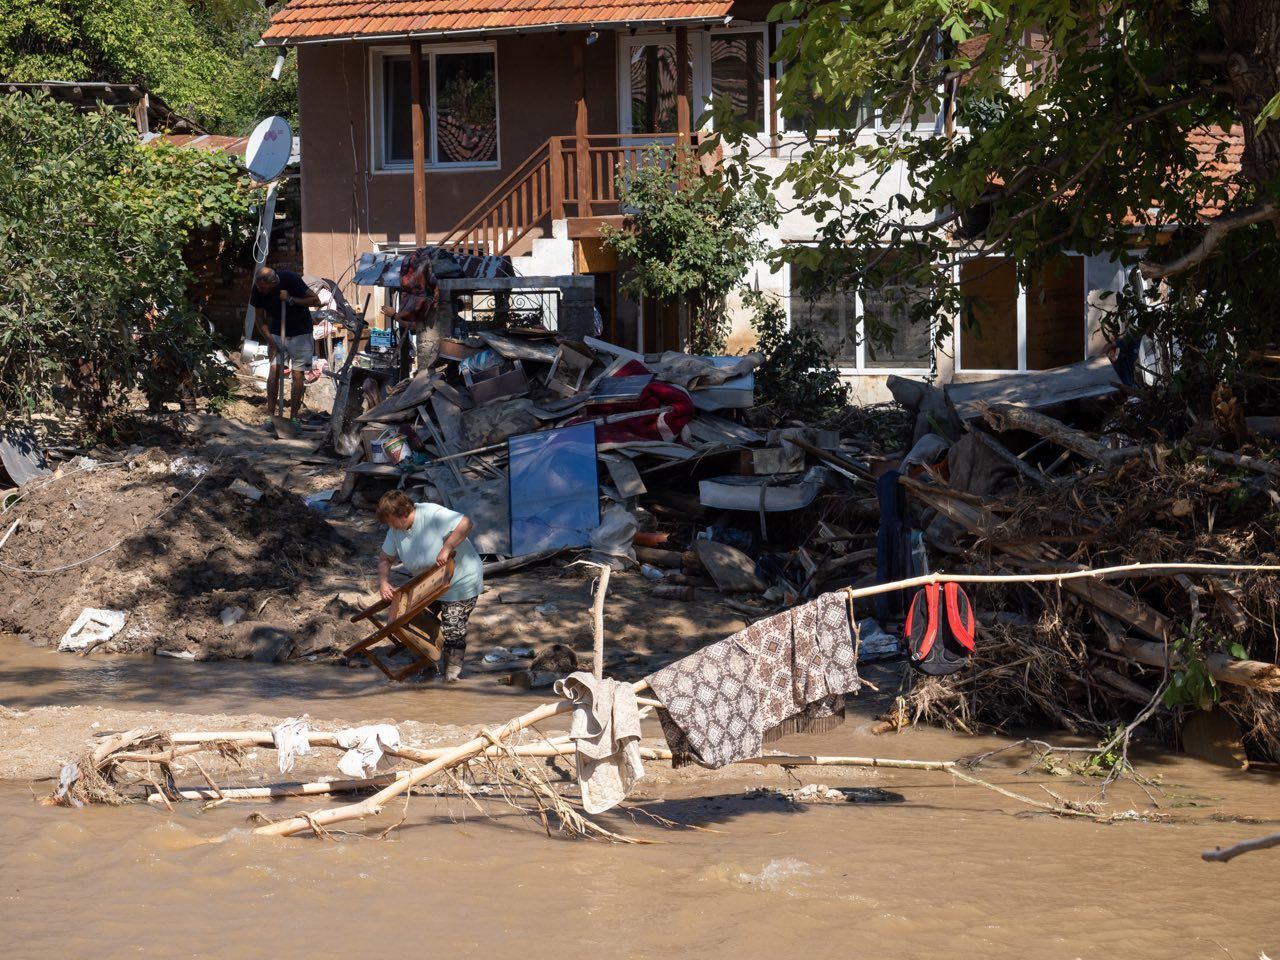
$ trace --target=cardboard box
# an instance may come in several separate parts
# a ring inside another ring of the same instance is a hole
[[[463,369],[463,377],[473,400],[478,405],[484,405],[503,399],[522,396],[529,392],[530,386],[520,360],[508,362],[474,373],[468,369]]]
[[[596,355],[591,349],[583,344],[564,342],[559,347],[555,358],[544,384],[555,393],[563,397],[573,396],[579,392],[587,373],[595,361]]]

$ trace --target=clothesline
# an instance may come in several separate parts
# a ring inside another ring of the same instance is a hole
[[[439,772],[498,746],[515,734],[546,720],[574,709],[574,701],[563,700],[545,704],[511,720],[497,729],[483,729],[477,736],[397,779],[363,801],[283,820],[256,828],[256,833],[284,836],[323,828],[334,823],[378,815],[390,800],[417,786]],[[973,583],[1033,583],[1177,573],[1280,572],[1280,565],[1187,563],[1136,563],[1095,569],[1019,574],[955,574],[937,573],[838,592],[852,599],[944,582]],[[948,766],[947,770],[959,778],[1039,806],[1043,805],[995,787]],[[631,688],[637,695],[651,689],[649,678],[632,682]],[[645,697],[644,704],[650,705],[655,702]]]

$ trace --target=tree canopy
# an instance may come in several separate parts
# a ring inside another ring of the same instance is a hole
[[[296,115],[296,63],[290,59],[279,83],[269,78],[276,51],[254,47],[270,16],[265,7],[253,0],[0,0],[0,77],[13,82],[65,81],[135,83],[162,97],[169,106],[216,133],[245,134],[262,118],[277,112],[292,120]]]
[[[1152,311],[1149,299],[1131,301],[1121,315],[1139,332],[1178,338],[1188,357],[1203,347],[1216,374],[1247,357],[1251,348],[1280,338],[1280,309],[1270,291],[1280,267],[1275,231],[1280,218],[1280,125],[1261,118],[1280,111],[1280,8],[1273,0],[1143,0],[1106,4],[1083,0],[788,0],[775,6],[770,18],[786,24],[779,47],[781,111],[806,128],[810,144],[771,176],[753,162],[751,139],[738,139],[738,160],[727,175],[747,178],[761,195],[792,196],[796,208],[820,221],[822,242],[817,248],[789,247],[786,257],[830,264],[838,247],[852,286],[883,265],[887,248],[908,246],[929,256],[897,259],[928,275],[933,296],[916,307],[923,316],[956,316],[960,301],[947,265],[993,251],[1013,259],[1022,277],[1062,252],[1108,255],[1140,267],[1147,281],[1163,281],[1165,307]],[[887,203],[876,199],[866,185],[906,169],[905,183]]]
[[[0,275],[5,278],[5,296],[0,299],[0,412],[29,412],[47,404],[66,380],[75,387],[85,412],[95,419],[133,388],[144,387],[152,399],[179,380],[196,387],[205,373],[212,384],[220,376],[212,364],[215,343],[186,294],[191,275],[182,255],[189,239],[198,234],[221,239],[238,248],[250,233],[254,189],[234,161],[222,154],[139,144],[131,121],[118,113],[84,113],[47,98],[13,94],[0,98]]]

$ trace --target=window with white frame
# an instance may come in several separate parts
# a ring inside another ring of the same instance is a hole
[[[927,297],[927,289],[921,285],[921,270],[927,269],[919,259],[901,251],[882,260],[861,278],[856,288],[846,283],[847,271],[828,267],[815,269],[795,264],[790,265],[790,320],[793,327],[816,334],[841,367],[860,372],[927,371],[932,368],[933,332],[931,323],[917,316],[917,308]]]
[[[803,133],[814,127],[821,132],[862,130],[876,132],[904,129],[930,130],[936,127],[941,94],[939,89],[939,104],[930,104],[917,114],[907,115],[901,101],[876,104],[870,93],[848,103],[812,95],[807,104],[786,110],[779,106],[779,120],[782,131],[790,133]],[[786,65],[778,64],[778,76],[786,69]],[[785,24],[782,29],[791,29],[795,24]]]
[[[1087,280],[1084,257],[1063,255],[1033,271],[1025,284],[1020,281],[1013,263],[1006,259],[986,257],[963,262],[957,272],[963,301],[958,334],[957,368],[967,372],[1021,372],[1051,369],[1088,358]]]
[[[711,31],[707,48],[709,96],[712,103],[728,98],[736,115],[753,123],[759,131],[767,131],[766,43],[764,30],[759,29],[728,29]]]
[[[736,112],[753,123],[763,132],[768,132],[768,81],[766,33],[764,27],[738,26],[688,33],[689,90],[692,110],[691,122],[695,123],[714,102],[727,98]],[[677,132],[677,46],[672,32],[652,31],[619,36],[619,94],[622,129],[630,135],[671,134]]]
[[[496,166],[499,162],[496,55],[492,45],[448,46],[422,48],[422,98],[427,137],[426,164],[439,167]],[[409,169],[412,164],[411,67],[407,49],[375,50],[372,57],[373,127],[375,166],[384,170]]]

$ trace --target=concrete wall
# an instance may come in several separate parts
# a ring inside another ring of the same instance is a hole
[[[412,173],[372,170],[370,45],[352,42],[298,47],[300,128],[305,156],[303,179],[303,256],[307,272],[337,279],[362,252],[372,250],[376,242],[413,242]],[[427,221],[429,237],[439,239],[550,136],[573,134],[575,114],[571,35],[539,34],[496,39],[499,112],[499,169],[448,170],[427,169]],[[616,50],[613,35],[602,31],[598,41],[587,48],[586,62],[590,132],[617,133]]]

